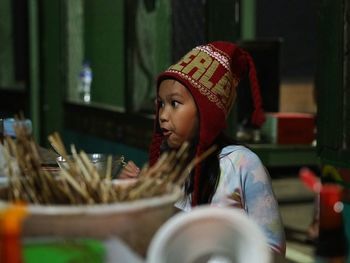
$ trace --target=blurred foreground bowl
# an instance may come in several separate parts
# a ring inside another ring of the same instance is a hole
[[[87,154],[88,158],[92,164],[96,167],[97,171],[101,177],[105,177],[106,175],[107,162],[108,154],[96,153],[90,153],[92,154]],[[113,156],[112,157],[112,171],[111,173],[112,179],[118,178],[117,177],[123,167],[124,161],[124,156],[115,155]],[[67,160],[65,160],[62,156],[58,156],[56,160],[60,168],[67,168],[68,166]],[[72,155],[67,156],[70,160],[74,160]]]
[[[110,204],[88,205],[28,205],[28,217],[24,220],[22,232],[23,237],[45,237],[76,238],[76,237],[105,239],[114,236],[119,238],[125,242],[133,250],[141,255],[145,256],[149,244],[154,234],[163,223],[174,214],[174,203],[180,198],[182,191],[177,187],[173,187],[167,194],[150,198]]]
[[[237,263],[271,263],[271,253],[264,235],[262,231],[255,222],[246,215],[243,211],[226,207],[214,207],[206,205],[194,208],[191,212],[183,212],[178,214],[167,221],[157,232],[153,238],[148,250],[147,259],[147,263],[175,263],[179,262],[184,263],[214,262]]]

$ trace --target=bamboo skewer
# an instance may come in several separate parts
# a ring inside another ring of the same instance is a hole
[[[9,200],[20,200],[32,203],[41,204],[87,204],[110,203],[120,201],[136,200],[142,198],[147,198],[167,193],[175,185],[182,186],[188,177],[189,173],[196,165],[213,152],[216,148],[211,148],[205,152],[200,156],[189,161],[189,143],[184,143],[178,151],[167,152],[162,154],[156,163],[151,167],[144,165],[136,182],[128,186],[113,185],[112,180],[112,156],[108,156],[107,161],[107,168],[105,174],[99,174],[96,168],[84,151],[78,152],[73,144],[70,148],[72,155],[68,155],[61,138],[57,132],[49,136],[48,139],[51,145],[66,161],[67,166],[61,167],[60,176],[56,177],[47,171],[41,169],[41,163],[39,154],[36,145],[31,137],[28,136],[24,126],[18,124],[15,128],[17,138],[16,142],[10,138],[5,138],[6,157],[9,165],[7,169],[9,178]],[[125,164],[123,155],[119,160],[121,164]]]
[[[108,181],[111,180],[112,180],[112,174],[111,176],[112,170],[112,156],[108,156],[107,161],[107,165],[105,177]]]

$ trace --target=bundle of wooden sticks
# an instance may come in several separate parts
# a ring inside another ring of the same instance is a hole
[[[90,204],[109,203],[134,200],[163,195],[168,193],[175,187],[183,184],[194,166],[208,156],[215,148],[211,148],[199,157],[189,160],[188,155],[189,146],[186,142],[178,151],[164,153],[159,159],[156,164],[151,167],[147,165],[143,167],[137,180],[130,184],[123,185],[114,184],[111,178],[112,156],[108,156],[106,176],[102,176],[97,172],[96,168],[91,162],[83,150],[78,153],[74,145],[71,145],[71,154],[74,158],[68,158],[68,154],[58,132],[47,137],[54,148],[67,162],[67,167],[62,167],[59,176],[55,176],[42,168],[40,159],[34,139],[27,134],[24,126],[16,125],[15,129],[16,133],[16,140],[7,137],[4,142],[8,164],[8,168],[7,173],[9,178],[8,197],[9,201],[19,201],[37,204]]]

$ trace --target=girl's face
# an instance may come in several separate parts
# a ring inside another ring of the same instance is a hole
[[[186,87],[177,81],[170,79],[168,79],[161,82],[158,93],[159,117],[159,124],[163,134],[165,137],[169,146],[174,149],[178,149],[185,141],[191,141],[197,133],[199,120],[198,120],[197,107],[191,94]]]

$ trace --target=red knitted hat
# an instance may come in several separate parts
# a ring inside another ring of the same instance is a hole
[[[254,105],[254,110],[252,118],[252,123],[259,127],[262,125],[265,120],[262,104],[259,86],[257,80],[255,68],[252,58],[248,53],[233,43],[225,42],[213,42],[206,45],[196,47],[189,52],[178,62],[159,75],[157,82],[157,92],[161,82],[165,79],[174,79],[182,83],[191,93],[197,106],[199,114],[199,140],[196,152],[197,156],[209,148],[221,131],[227,127],[226,119],[231,109],[236,97],[236,89],[240,80],[245,76],[248,69]],[[163,136],[158,123],[158,105],[157,105],[154,134],[152,140],[150,148],[150,165],[154,164],[160,156],[160,146],[163,140]],[[200,168],[196,167],[195,171],[194,186],[194,190],[192,196],[192,205],[196,205],[198,200],[198,189],[200,173]]]

